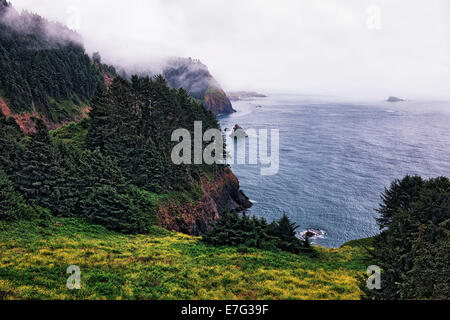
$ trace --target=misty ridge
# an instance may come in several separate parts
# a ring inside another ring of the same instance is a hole
[[[29,50],[37,50],[50,49],[55,47],[55,45],[75,45],[83,48],[83,41],[81,36],[76,32],[70,29],[64,25],[58,22],[50,21],[34,13],[23,10],[19,13],[13,6],[9,5],[5,0],[0,0],[0,23],[5,26],[10,28],[10,31],[35,36],[37,41],[30,41],[29,46]]]

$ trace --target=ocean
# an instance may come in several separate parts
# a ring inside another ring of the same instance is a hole
[[[360,101],[334,97],[295,95],[274,95],[269,97],[235,102],[232,106],[238,111],[234,114],[218,117],[223,129],[232,129],[236,123],[244,129],[279,129],[279,169],[276,175],[261,176],[260,166],[266,165],[232,164],[232,169],[240,181],[241,188],[254,204],[248,213],[268,220],[279,219],[284,212],[299,225],[299,233],[309,229],[321,230],[323,234],[313,239],[313,243],[329,247],[338,247],[350,240],[371,236],[379,232],[376,220],[381,195],[394,179],[417,174],[427,178],[445,175],[450,177],[450,102],[430,101],[409,101],[392,103],[381,101]]]

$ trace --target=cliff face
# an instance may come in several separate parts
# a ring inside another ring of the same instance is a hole
[[[230,101],[222,89],[218,89],[214,90],[210,90],[205,94],[204,103],[206,108],[212,111],[215,115],[224,114],[229,114],[235,112]]]
[[[225,168],[221,172],[217,173],[212,182],[205,177],[201,179],[203,195],[201,200],[193,204],[187,203],[182,206],[172,203],[160,204],[158,212],[158,224],[167,229],[188,234],[197,236],[209,230],[212,225],[220,216],[225,211],[241,211],[251,207],[253,205],[240,189],[238,178],[233,173],[230,168]]]

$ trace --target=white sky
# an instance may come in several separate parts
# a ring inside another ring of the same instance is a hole
[[[46,17],[69,25],[83,35],[87,52],[100,51],[104,60],[147,64],[161,56],[180,56],[198,58],[206,65],[226,90],[254,90],[264,92],[275,92],[317,94],[321,93],[361,97],[365,96],[383,98],[392,95],[408,98],[450,98],[450,0],[209,0],[10,0],[16,8],[35,12]]]

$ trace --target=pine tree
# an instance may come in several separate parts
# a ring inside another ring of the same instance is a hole
[[[110,118],[111,109],[107,94],[101,87],[98,87],[95,93],[91,103],[91,109],[89,115],[91,119],[89,128],[86,139],[86,144],[90,150],[94,150],[98,147],[101,151],[105,149],[105,142],[109,134]]]
[[[20,128],[16,123],[13,118],[6,118],[1,111],[0,114],[0,169],[3,169],[9,175],[10,175],[17,170],[18,154],[23,146],[21,142],[24,136]]]
[[[0,54],[2,58],[0,62],[0,87],[3,97],[9,100],[9,105],[13,111],[18,112],[36,110],[47,118],[55,121],[71,119],[76,114],[81,102],[88,103],[94,92],[96,86],[102,86],[103,77],[100,71],[93,65],[81,46],[77,43],[66,40],[76,35],[64,27],[47,21],[39,16],[24,12],[20,14],[9,5],[8,13],[15,24],[5,23],[4,19],[0,19]],[[65,113],[65,108],[60,107],[60,103],[67,103],[73,96],[77,96],[81,100],[73,105],[73,112]],[[47,29],[57,30],[62,33],[71,34],[62,41],[56,37],[49,36]],[[5,7],[0,7],[0,16],[5,12]]]
[[[50,137],[46,126],[42,120],[36,118],[36,131],[30,137],[25,150],[21,154],[19,158],[19,166],[18,170],[13,176],[13,182],[26,199],[34,204],[39,205],[45,208],[54,209],[55,205],[52,198],[54,189],[60,175],[60,171],[56,165],[52,150]]]
[[[295,223],[291,222],[287,215],[284,212],[279,221],[275,225],[275,223],[271,224],[269,230],[269,234],[277,238],[277,247],[284,251],[286,251],[294,253],[298,253],[305,247],[302,242],[297,236],[296,230],[299,228]]]

